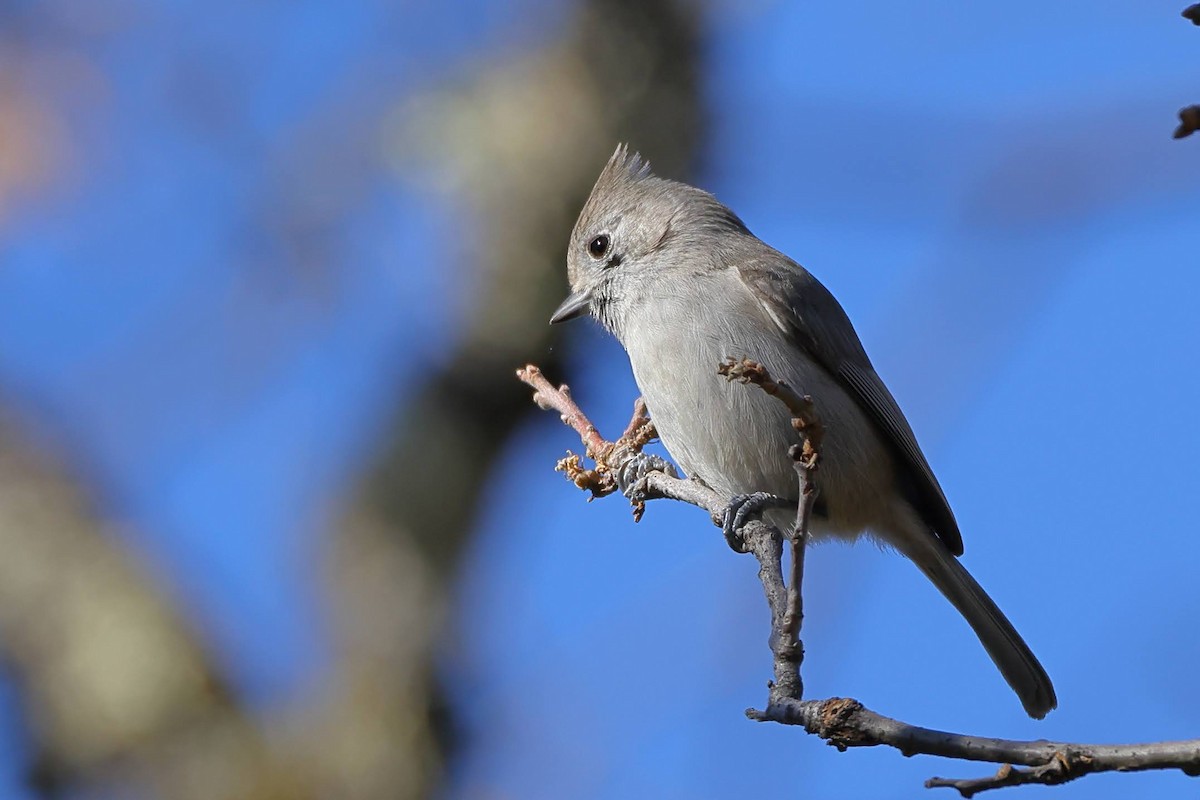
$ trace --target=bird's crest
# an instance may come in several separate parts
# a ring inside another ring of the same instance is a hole
[[[651,171],[650,164],[636,151],[631,153],[626,143],[621,143],[617,147],[599,176],[594,191],[604,189],[614,188],[635,182],[650,175]]]

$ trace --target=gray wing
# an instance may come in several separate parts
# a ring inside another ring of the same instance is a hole
[[[962,555],[963,544],[957,523],[941,488],[918,444],[911,428],[894,398],[875,371],[847,315],[832,294],[804,268],[774,250],[767,256],[743,261],[737,268],[741,278],[777,325],[831,374],[854,397],[877,425],[899,460],[905,494],[926,523],[955,555]]]

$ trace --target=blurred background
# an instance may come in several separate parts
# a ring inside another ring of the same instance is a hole
[[[593,324],[545,325],[563,293],[566,236],[593,180],[617,141],[629,141],[663,174],[711,188],[763,238],[804,263],[839,296],[922,441],[965,531],[966,563],[1023,632],[1057,683],[1061,708],[1040,724],[1028,720],[963,622],[907,562],[869,545],[817,547],[808,560],[805,681],[810,696],[847,695],[913,723],[999,736],[1114,742],[1200,736],[1197,480],[1199,141],[1171,139],[1177,108],[1200,100],[1200,36],[1173,2],[825,3],[659,0],[161,3],[144,0],[0,1],[0,783],[2,798],[545,798],[914,797],[930,774],[983,775],[989,768],[875,750],[840,754],[800,731],[747,722],[741,712],[766,700],[767,616],[752,558],[734,555],[698,509],[656,502],[637,527],[619,497],[588,505],[551,467],[578,439],[531,402],[512,370],[530,361],[567,383],[604,433],[618,434],[637,395],[622,351]],[[1106,798],[1194,794],[1195,780],[1168,773],[1094,777],[1059,789],[1008,789],[1007,795]]]

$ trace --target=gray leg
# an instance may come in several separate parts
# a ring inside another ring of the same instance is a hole
[[[615,477],[618,487],[624,496],[632,500],[632,494],[641,480],[650,472],[662,472],[674,478],[679,478],[678,473],[674,465],[659,456],[642,452],[627,461],[617,473]]]
[[[736,552],[745,552],[744,542],[740,532],[741,528],[752,518],[769,508],[785,507],[791,504],[787,500],[766,492],[757,492],[734,496],[725,509],[722,523],[723,533],[728,544]]]

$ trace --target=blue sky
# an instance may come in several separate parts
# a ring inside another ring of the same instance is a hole
[[[1040,724],[1027,720],[966,627],[908,563],[869,545],[819,547],[808,560],[805,679],[812,695],[854,695],[880,711],[923,724],[1012,737],[1117,740],[1196,736],[1197,597],[1193,579],[1200,549],[1191,530],[1197,448],[1196,200],[1196,142],[1170,140],[1176,108],[1197,100],[1198,33],[1167,3],[713,4],[703,83],[711,126],[698,181],[732,206],[758,235],[808,266],[841,300],[924,445],[963,527],[967,565],[1013,619],[1055,678],[1061,708]],[[75,83],[35,61],[21,73],[27,89],[72,109],[65,135],[75,160],[67,184],[6,220],[0,287],[0,380],[37,435],[57,443],[195,618],[243,693],[264,708],[285,703],[325,659],[314,563],[333,506],[369,458],[374,436],[411,389],[398,363],[413,352],[435,359],[463,306],[450,296],[470,275],[451,253],[466,212],[367,169],[347,186],[332,180],[312,154],[336,160],[356,131],[383,124],[371,111],[544,40],[568,12],[552,3],[414,5],[398,19],[378,3],[265,3],[233,15],[200,3],[129,3],[130,25],[96,29],[63,1],[7,13],[32,41],[75,54],[104,100],[79,102]],[[767,619],[751,560],[733,555],[699,510],[656,503],[637,527],[616,498],[589,505],[550,468],[574,438],[549,414],[530,422],[505,453],[460,578],[460,612],[478,636],[447,644],[445,665],[475,744],[458,762],[448,796],[725,798],[781,789],[800,797],[911,797],[930,774],[983,774],[984,769],[877,751],[840,754],[797,732],[745,721],[741,710],[765,699]],[[571,329],[569,383],[603,430],[619,432],[636,391],[620,348],[588,322]],[[1096,798],[1195,791],[1181,775],[1098,776],[1053,792]],[[315,220],[317,243],[278,234],[283,211]],[[319,191],[354,192],[354,214],[327,220]],[[22,758],[19,738],[6,749],[11,797]]]

